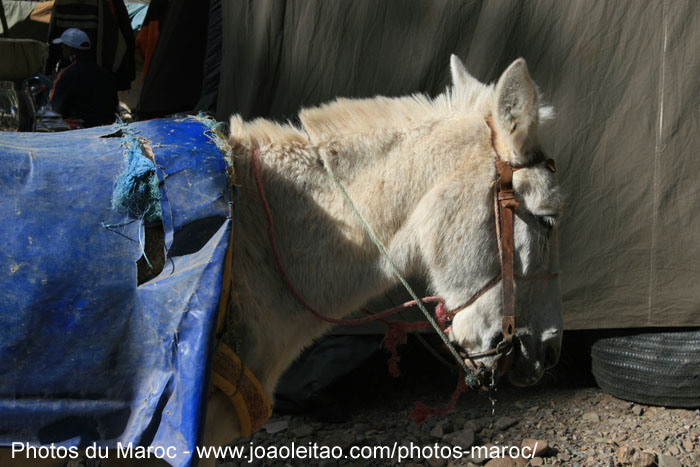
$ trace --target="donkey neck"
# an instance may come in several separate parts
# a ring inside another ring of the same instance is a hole
[[[281,260],[292,283],[308,303],[319,312],[337,318],[354,311],[396,283],[386,263],[370,240],[324,168],[325,163],[340,180],[359,210],[388,249],[393,261],[403,272],[411,274],[416,250],[415,236],[425,216],[417,213],[434,184],[454,172],[461,159],[450,148],[464,148],[464,132],[455,132],[449,121],[424,126],[410,131],[385,131],[311,145],[265,145],[260,150],[260,174],[275,225],[274,233]],[[235,161],[236,180],[241,187],[240,223],[237,231],[234,267],[234,290],[238,293],[245,337],[241,356],[271,392],[281,373],[307,345],[326,331],[329,325],[318,320],[303,309],[283,282],[268,241],[266,216],[257,192],[251,163],[253,150],[241,150]],[[447,142],[450,150],[435,148],[438,142],[443,145]],[[488,132],[482,121],[485,130],[482,138],[488,145]],[[432,141],[427,146],[418,144],[419,139]],[[484,188],[492,169],[490,164]]]
[[[375,248],[370,244],[319,161],[317,149],[312,147],[286,147],[266,146],[260,150],[260,176],[274,223],[273,232],[282,263],[291,282],[308,303],[321,313],[338,318],[358,309],[369,299],[391,286],[392,280],[385,272]],[[318,320],[303,309],[283,282],[272,252],[267,234],[267,220],[256,187],[252,164],[252,151],[243,151],[235,160],[237,183],[241,185],[240,220],[236,234],[234,269],[234,288],[238,297],[243,338],[241,352],[246,365],[258,376],[266,390],[271,393],[284,368],[288,367],[301,351],[329,328],[328,324]]]

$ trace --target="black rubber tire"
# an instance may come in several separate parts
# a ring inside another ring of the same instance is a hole
[[[592,364],[592,371],[598,385],[603,391],[622,399],[644,404],[672,407],[693,408],[700,408],[700,330],[653,333],[646,333],[598,339],[593,345],[591,350]]]

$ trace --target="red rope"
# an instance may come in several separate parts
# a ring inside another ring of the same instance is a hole
[[[412,300],[375,314],[371,314],[367,317],[355,319],[337,319],[322,314],[318,312],[310,305],[305,300],[293,285],[287,274],[276,246],[274,231],[274,223],[268,202],[265,195],[260,175],[259,166],[259,149],[256,147],[253,157],[253,166],[254,176],[259,196],[263,205],[268,225],[268,239],[279,271],[285,284],[299,303],[309,312],[319,319],[328,323],[353,326],[379,320],[415,305],[416,301]],[[438,307],[444,308],[444,301],[439,297],[431,296],[420,299],[421,303],[438,303]],[[405,324],[409,327],[415,323],[406,322]],[[428,325],[428,323],[419,323],[421,326]]]

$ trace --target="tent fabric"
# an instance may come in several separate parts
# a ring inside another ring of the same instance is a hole
[[[254,2],[222,2],[223,29],[221,69],[216,114],[223,121],[236,112],[247,118],[262,116],[283,120],[295,118],[300,107],[311,106],[339,97],[397,96],[421,91],[435,96],[449,83],[449,54],[456,53],[476,78],[491,83],[516,57],[524,57],[547,102],[555,107],[557,118],[540,132],[543,146],[557,161],[558,172],[566,199],[566,211],[560,226],[561,276],[566,329],[700,325],[700,270],[696,264],[700,254],[700,218],[693,213],[700,199],[700,184],[696,181],[700,160],[694,153],[700,134],[697,130],[700,101],[700,4],[689,0],[668,1],[594,0],[583,2],[496,0],[446,0],[441,2],[372,0],[329,2],[318,0],[262,0]]]
[[[143,81],[148,71],[149,65],[159,37],[160,30],[166,18],[169,5],[169,0],[153,0],[149,5],[141,27],[136,37],[136,51],[140,56],[143,63],[143,67],[141,75],[141,80]]]
[[[114,74],[117,81],[117,90],[124,90],[129,89],[135,77],[135,39],[128,13],[123,0],[55,0],[48,35],[49,42],[59,37],[68,28],[79,28],[86,32],[92,42],[92,50],[96,53],[97,63]],[[61,56],[60,47],[52,45],[46,67],[47,73],[51,73]]]
[[[5,0],[2,3],[9,31],[15,25],[28,19],[34,10],[36,4],[28,1],[20,1]],[[5,33],[3,26],[0,22],[0,33]]]
[[[27,78],[40,71],[48,54],[48,44],[30,39],[10,39],[0,38],[0,54],[3,58],[0,62],[0,80],[15,80]]]
[[[12,22],[20,20],[7,28],[10,30],[6,37],[17,39],[33,39],[38,41],[45,42],[47,37],[50,19],[54,3],[53,0],[37,2],[33,2],[5,0],[2,3],[7,13],[18,5],[20,13]],[[26,10],[31,7],[30,15],[26,16]],[[0,23],[0,32],[3,26]],[[8,22],[10,22],[9,15]]]
[[[0,278],[0,446],[17,442],[85,448],[95,443],[99,447],[138,446],[173,447],[171,465],[188,465],[198,439],[208,388],[209,364],[222,278],[222,269],[231,227],[226,159],[210,136],[209,128],[196,119],[165,119],[133,124],[128,127],[139,137],[151,142],[160,183],[160,196],[167,251],[166,264],[160,276],[138,286],[136,261],[142,255],[143,223],[126,219],[111,209],[112,187],[125,166],[119,125],[52,134],[0,133],[0,160],[6,169],[0,174],[1,214],[6,221],[0,228],[4,244],[0,257],[4,266]]]
[[[218,92],[221,62],[221,47],[223,31],[223,26],[221,10],[222,8],[221,0],[210,0],[209,5],[209,15],[208,19],[206,51],[203,66],[203,74],[200,98],[195,107],[194,111],[212,113],[215,109],[218,96]]]
[[[196,2],[185,0],[172,0],[167,6],[167,17],[160,21],[158,36],[144,79],[143,86],[137,109],[139,115],[143,118],[172,114],[192,110],[200,99],[203,71],[203,66],[207,42],[207,27],[209,11],[209,2]],[[157,7],[161,10],[164,2],[153,2],[149,10]],[[147,21],[150,19],[147,13]]]

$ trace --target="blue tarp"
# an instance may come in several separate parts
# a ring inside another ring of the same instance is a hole
[[[193,118],[156,120],[129,125],[130,130],[151,142],[157,166],[164,228],[168,253],[164,271],[154,279],[137,287],[136,261],[141,255],[142,226],[111,210],[113,184],[125,165],[119,125],[52,134],[0,133],[0,239],[0,446],[22,441],[42,445],[118,447],[118,443],[169,448],[178,457],[166,460],[173,465],[188,465],[197,441],[207,394],[209,359],[221,286],[223,262],[231,228],[231,220],[226,161],[205,125]]]

